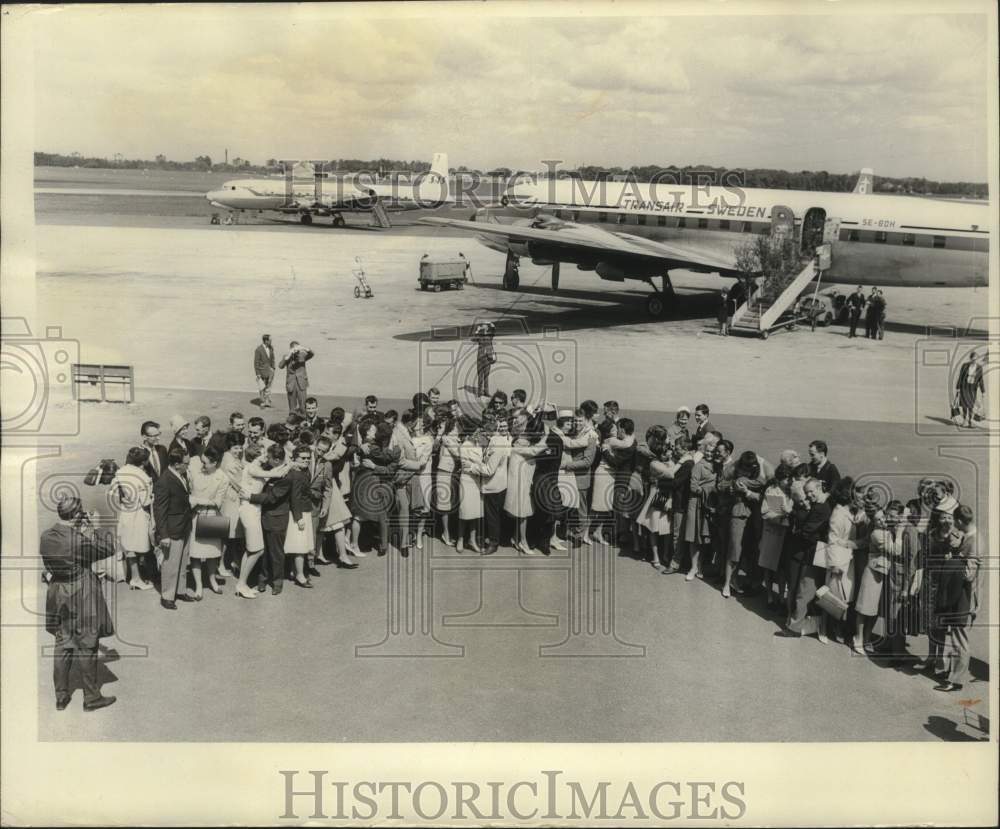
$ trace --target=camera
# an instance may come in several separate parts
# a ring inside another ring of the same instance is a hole
[[[3,318],[0,341],[3,375],[3,405],[0,417],[4,438],[15,436],[75,436],[79,434],[79,402],[72,393],[72,367],[80,361],[79,341],[64,338],[60,326],[46,327],[44,337],[34,337],[25,318]]]

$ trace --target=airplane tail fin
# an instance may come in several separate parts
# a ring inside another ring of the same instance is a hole
[[[866,167],[861,170],[853,192],[855,194],[870,194],[874,192],[874,170]]]
[[[440,197],[443,201],[447,201],[450,197],[449,171],[447,154],[439,152],[432,155],[431,168],[429,174],[432,180],[436,177],[441,182],[439,191],[435,188],[436,198]]]
[[[449,172],[448,163],[448,157],[446,153],[433,153],[430,172],[437,175],[446,180],[447,180]]]

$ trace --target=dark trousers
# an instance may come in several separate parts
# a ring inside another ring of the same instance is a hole
[[[589,487],[578,490],[578,504],[574,509],[572,515],[572,534],[581,537],[586,537],[590,529],[591,515],[589,507],[589,503],[591,495],[591,489]]]
[[[304,415],[304,408],[306,396],[306,390],[297,387],[293,389],[286,388],[288,403],[288,408],[290,412],[297,412]]]
[[[870,318],[866,318],[866,338],[876,338],[877,320]]]
[[[505,491],[483,493],[485,528],[485,538],[490,543],[499,545],[501,541],[503,507],[505,499]]]
[[[265,553],[260,560],[259,567],[258,585],[263,586],[269,582],[276,589],[281,590],[285,574],[285,558],[284,545],[286,530],[264,530]]]
[[[858,324],[860,320],[860,313],[850,312],[850,324],[849,337],[853,338],[856,337],[856,332]]]
[[[484,361],[477,361],[477,394],[480,396],[489,396],[488,385],[491,363]]]
[[[817,588],[825,583],[826,575],[824,569],[813,565],[809,562],[792,560],[789,565],[789,583],[795,587],[789,591],[791,608],[789,627],[793,631],[803,634],[815,633],[818,629],[817,609],[814,602]]]
[[[536,547],[545,555],[550,555],[551,551],[550,544],[554,526],[557,519],[563,517],[562,512],[557,514],[545,509],[537,509],[534,518],[535,523],[534,530],[536,537]]]
[[[392,515],[393,523],[393,540],[398,548],[410,547],[412,543],[410,513],[410,496],[409,489],[405,486],[395,488],[395,503]]]
[[[74,663],[78,665],[80,671],[85,703],[94,701],[101,696],[100,688],[97,678],[98,656],[98,648],[80,648],[61,640],[61,636],[57,635],[56,639],[53,672],[54,687],[57,700],[71,697],[70,680],[71,669]]]

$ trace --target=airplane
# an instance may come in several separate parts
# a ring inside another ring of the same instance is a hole
[[[516,181],[506,188],[498,209],[480,208],[469,221],[436,217],[420,219],[421,223],[450,227],[473,233],[483,245],[508,255],[502,286],[510,291],[519,288],[518,258],[528,256],[535,265],[551,266],[552,291],[558,290],[561,264],[566,262],[614,283],[632,279],[649,283],[654,293],[647,299],[647,311],[655,318],[664,316],[673,293],[669,272],[676,269],[738,278],[737,249],[755,234],[787,233],[799,244],[803,259],[816,262],[816,275],[831,283],[890,286],[986,286],[988,278],[989,204],[948,202],[913,197],[873,193],[874,171],[864,168],[852,193],[581,180],[549,178]],[[803,268],[799,292],[811,281]]]
[[[356,176],[333,177],[324,172],[315,172],[312,179],[294,179],[295,167],[287,167],[283,178],[242,179],[225,182],[221,188],[207,193],[206,198],[212,206],[234,211],[272,211],[287,215],[298,215],[302,224],[310,225],[316,216],[331,217],[333,227],[345,227],[344,213],[359,212],[372,213],[373,223],[383,227],[392,226],[386,211],[396,212],[454,203],[448,184],[448,158],[446,153],[434,153],[430,172],[416,176],[413,184],[394,183],[382,184],[367,182]]]

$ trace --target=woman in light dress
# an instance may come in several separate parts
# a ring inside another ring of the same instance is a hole
[[[455,544],[457,552],[463,553],[466,537],[470,548],[474,553],[482,553],[477,541],[477,531],[483,516],[482,493],[483,476],[474,471],[475,465],[481,465],[483,461],[483,449],[480,443],[480,437],[471,421],[463,418],[458,426],[458,435],[461,440],[460,449],[459,514],[459,529]]]
[[[422,550],[422,540],[428,518],[431,514],[433,483],[433,460],[434,426],[433,417],[426,413],[416,418],[412,442],[418,457],[425,456],[426,460],[423,466],[409,482],[411,516],[416,516],[415,546],[418,550]]]
[[[763,583],[767,597],[767,607],[781,607],[785,589],[785,582],[784,570],[781,565],[781,557],[793,507],[791,492],[793,469],[782,462],[775,471],[774,477],[765,488],[761,506],[762,532],[759,548],[758,564],[763,571]],[[774,584],[777,583],[777,595],[774,594]]]
[[[149,451],[142,447],[131,447],[128,452],[124,466],[119,469],[111,483],[111,493],[118,510],[117,537],[119,548],[124,554],[129,571],[129,588],[137,590],[150,590],[154,585],[142,578],[139,566],[140,557],[149,554],[152,549],[151,541],[152,521],[151,509],[152,499],[152,480],[143,468],[149,457]]]
[[[242,499],[238,510],[244,538],[244,551],[239,569],[236,595],[248,599],[256,599],[257,593],[247,583],[254,568],[264,551],[264,540],[261,522],[261,506]],[[247,496],[261,493],[268,478],[280,478],[286,474],[289,467],[287,462],[273,469],[265,468],[266,456],[262,447],[255,445],[245,447],[243,458],[243,466],[240,488]]]
[[[601,424],[595,427],[600,441],[597,454],[598,462],[594,472],[590,494],[591,502],[590,510],[592,523],[595,528],[592,533],[592,538],[601,545],[605,543],[602,529],[608,515],[614,512],[614,497],[615,479],[614,468],[606,457],[606,452],[620,447],[617,424],[612,417],[605,417]]]
[[[818,546],[814,565],[826,567],[826,584],[831,594],[848,603],[853,593],[854,575],[854,553],[857,547],[857,524],[852,509],[855,503],[854,481],[850,476],[838,480],[828,498],[833,505],[830,518],[828,539],[825,547]],[[825,644],[830,641],[828,615],[824,613],[821,618],[818,640]]]
[[[244,434],[237,432],[226,432],[225,437],[225,450],[219,467],[226,476],[228,483],[220,513],[230,519],[229,537],[224,546],[224,552],[219,569],[220,583],[225,583],[224,579],[233,576],[227,565],[227,561],[235,563],[238,559],[243,547],[243,530],[239,519],[240,499],[240,488],[243,470],[243,448],[245,441]]]
[[[453,547],[455,543],[451,536],[451,517],[456,505],[455,471],[460,468],[460,450],[461,442],[458,431],[459,424],[455,417],[450,416],[443,419],[439,426],[440,444],[439,460],[434,482],[434,508],[441,517],[442,523],[442,542]]]
[[[855,609],[855,631],[849,643],[855,653],[875,653],[870,637],[881,606],[883,583],[895,560],[900,557],[902,544],[902,527],[901,523],[902,505],[896,500],[886,506],[885,510],[876,512],[873,517],[866,565],[862,571]]]
[[[217,581],[217,569],[222,553],[222,539],[199,539],[197,535],[198,517],[220,515],[229,481],[220,468],[221,454],[213,447],[208,447],[199,455],[191,457],[188,472],[190,491],[190,503],[194,510],[190,544],[190,561],[195,584],[194,599],[199,602],[203,596],[203,572],[208,571],[209,587],[214,593],[221,594],[222,590]]]
[[[338,563],[349,563],[346,557],[348,553],[346,530],[352,520],[352,515],[345,501],[341,488],[336,479],[332,478],[324,491],[320,514],[318,531],[321,537],[318,547],[320,554],[319,562],[327,564],[331,563],[325,556],[325,539],[332,535],[335,543]],[[316,442],[317,450],[328,464],[332,449],[332,439],[326,435],[321,435]]]
[[[651,455],[648,469],[649,489],[645,502],[639,513],[636,523],[647,531],[650,539],[650,557],[646,558],[656,570],[662,570],[665,557],[664,547],[667,538],[671,536],[671,499],[668,487],[677,466],[673,460],[671,447],[666,438],[666,431],[663,426],[652,427],[647,436],[648,445]]]
[[[512,443],[508,464],[508,487],[505,494],[504,510],[515,519],[516,525],[514,549],[525,555],[541,555],[540,551],[534,549],[529,546],[527,538],[527,529],[528,519],[533,513],[531,497],[531,490],[534,473],[534,458],[546,448],[542,439],[544,432],[540,430],[531,431],[527,429],[528,417],[522,413],[512,419],[511,430]]]

